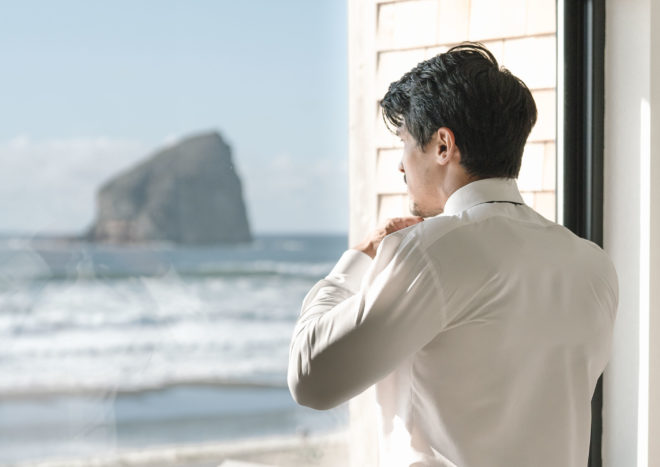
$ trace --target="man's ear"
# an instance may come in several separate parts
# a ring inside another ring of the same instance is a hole
[[[460,153],[457,146],[456,146],[454,134],[452,130],[446,127],[440,127],[436,132],[436,144],[438,164],[445,165],[452,161],[460,162]]]

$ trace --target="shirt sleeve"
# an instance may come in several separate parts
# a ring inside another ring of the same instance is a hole
[[[299,404],[318,409],[329,409],[346,401],[386,376],[404,360],[435,337],[442,327],[440,310],[442,299],[435,274],[422,252],[413,242],[404,242],[389,259],[379,253],[374,261],[363,253],[353,250],[346,251],[329,275],[314,286],[304,299],[300,316],[295,327],[290,349],[288,372],[288,384],[293,397]]]

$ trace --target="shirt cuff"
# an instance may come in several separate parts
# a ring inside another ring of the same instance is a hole
[[[372,258],[366,254],[356,250],[352,249],[345,251],[328,276],[328,277],[341,282],[343,286],[356,293],[360,290],[362,279],[373,262]]]

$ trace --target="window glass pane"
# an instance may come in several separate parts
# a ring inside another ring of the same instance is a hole
[[[0,55],[3,65],[0,92],[0,205],[0,464],[62,458],[60,465],[84,465],[99,457],[116,466],[129,459],[132,465],[218,465],[228,458],[273,464],[311,465],[346,452],[337,443],[349,420],[346,405],[325,413],[296,406],[285,384],[289,342],[303,296],[330,268],[347,244],[347,111],[346,4],[337,1],[279,2],[254,1],[138,2],[30,1],[4,5],[0,19]]]

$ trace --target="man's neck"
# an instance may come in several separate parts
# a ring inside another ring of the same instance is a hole
[[[461,167],[453,172],[447,175],[441,188],[444,197],[443,206],[444,206],[451,195],[460,188],[478,180],[483,179],[483,177],[478,177],[470,175]]]

